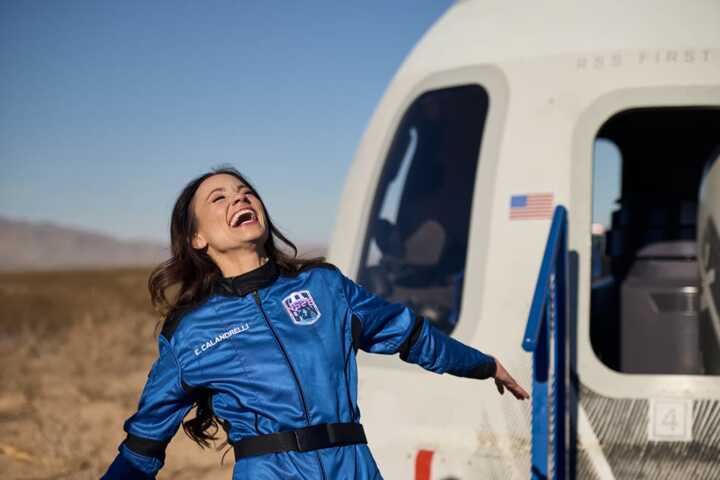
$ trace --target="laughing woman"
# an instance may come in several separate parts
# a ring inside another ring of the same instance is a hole
[[[149,284],[153,304],[167,314],[159,340],[159,355],[150,372],[136,413],[124,423],[127,435],[104,479],[153,479],[163,465],[166,447],[180,425],[200,446],[208,446],[222,426],[236,457],[233,479],[382,479],[368,447],[357,404],[357,371],[354,353],[359,349],[372,353],[399,354],[401,359],[434,372],[479,379],[493,378],[501,394],[506,387],[518,400],[529,397],[496,359],[450,338],[403,305],[387,303],[344,276],[337,268],[318,259],[301,260],[278,249],[278,241],[295,250],[294,245],[275,228],[257,192],[235,169],[227,168],[211,171],[189,182],[176,201],[171,220],[171,258],[152,273]],[[195,418],[182,422],[193,406],[197,406]],[[177,289],[175,295],[167,296],[170,288]]]

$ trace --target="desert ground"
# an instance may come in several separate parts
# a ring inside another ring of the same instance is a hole
[[[156,327],[160,317],[150,306],[146,285],[149,269],[115,269],[111,270],[16,273],[0,274],[0,428],[0,471],[4,480],[96,479],[103,474],[117,453],[117,447],[124,437],[123,422],[134,412],[150,367],[157,355]],[[165,466],[158,479],[231,479],[233,460],[231,451],[220,465],[224,449],[202,449],[189,439],[180,428],[168,449]]]

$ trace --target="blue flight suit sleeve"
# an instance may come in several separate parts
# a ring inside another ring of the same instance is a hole
[[[343,290],[353,316],[353,337],[357,348],[373,353],[391,354],[398,353],[404,361],[417,364],[427,370],[437,373],[449,373],[456,376],[482,379],[494,376],[496,372],[496,363],[494,358],[460,342],[448,336],[436,328],[426,319],[417,315],[406,306],[396,303],[389,303],[341,274]]]
[[[124,426],[127,436],[119,448],[119,453],[101,480],[153,480],[164,463],[165,449],[181,424],[183,419],[193,405],[192,396],[186,392],[182,384],[180,368],[174,353],[167,339],[162,334],[159,338],[159,356],[152,367],[145,386],[141,395],[137,412],[125,422]]]

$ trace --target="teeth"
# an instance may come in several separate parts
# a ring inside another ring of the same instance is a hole
[[[239,225],[241,217],[245,214],[248,213],[250,214],[250,220],[254,220],[256,217],[255,212],[251,209],[244,209],[239,211],[234,214],[231,220],[231,226],[235,227]]]

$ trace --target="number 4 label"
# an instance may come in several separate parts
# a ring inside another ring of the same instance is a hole
[[[664,441],[687,442],[692,441],[693,409],[693,401],[682,399],[650,399],[649,406],[648,439],[651,441]]]

